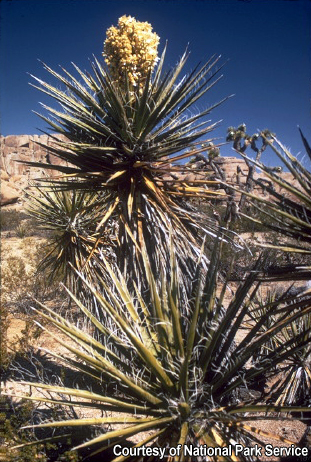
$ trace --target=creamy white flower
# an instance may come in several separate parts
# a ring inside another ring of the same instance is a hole
[[[124,82],[126,73],[130,83],[135,86],[139,83],[143,84],[147,76],[149,71],[152,71],[158,59],[157,49],[159,42],[159,38],[157,34],[152,31],[152,27],[149,23],[136,21],[136,19],[129,16],[122,16],[118,22],[118,27],[111,26],[107,31],[103,54],[113,79],[119,83]]]

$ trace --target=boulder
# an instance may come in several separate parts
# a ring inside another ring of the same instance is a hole
[[[14,183],[19,183],[22,179],[22,175],[15,175],[10,178],[10,182],[11,184]]]
[[[1,169],[1,180],[3,180],[8,181],[10,177],[9,177],[8,173],[4,170]]]
[[[1,206],[12,204],[17,202],[21,195],[21,193],[16,189],[11,186],[8,181],[2,181],[1,184],[1,192],[0,196],[1,200]]]
[[[17,147],[22,147],[29,148],[30,138],[30,136],[28,135],[19,135],[17,141]]]
[[[10,136],[6,136],[4,139],[5,146],[10,147],[14,147],[16,148],[18,144],[18,136],[16,135],[8,135]]]

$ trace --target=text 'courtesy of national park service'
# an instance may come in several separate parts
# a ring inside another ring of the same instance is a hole
[[[238,457],[241,456],[245,457],[250,456],[260,457],[262,456],[269,457],[290,456],[299,457],[308,455],[308,449],[297,447],[293,444],[289,447],[274,447],[273,445],[269,444],[263,447],[256,444],[252,447],[244,446],[240,444],[224,446],[225,447],[210,447],[205,444],[199,446],[178,444],[176,447],[171,447],[167,448],[144,446],[130,448],[119,445],[115,445],[113,449],[114,455],[126,457],[127,456],[152,456],[157,457],[162,460],[169,456],[173,457],[182,455],[186,456],[201,457],[207,456],[211,457],[215,456],[230,457],[234,455]]]

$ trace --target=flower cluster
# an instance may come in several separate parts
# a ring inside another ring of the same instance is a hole
[[[109,68],[113,79],[119,83],[124,82],[125,75],[127,74],[129,83],[135,86],[144,83],[149,71],[153,69],[158,59],[157,49],[159,42],[159,38],[157,34],[152,31],[152,26],[147,22],[141,22],[137,21],[132,17],[123,15],[118,21],[118,27],[111,26],[107,31],[107,37],[104,44],[104,52],[105,60]]]

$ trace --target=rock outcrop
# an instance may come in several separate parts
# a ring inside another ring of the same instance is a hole
[[[47,162],[47,160],[55,164],[61,164],[60,159],[53,155],[48,153],[47,149],[40,144],[49,146],[53,145],[53,140],[46,135],[11,135],[5,137],[1,136],[1,156],[0,160],[1,176],[1,205],[6,205],[14,203],[23,197],[23,190],[29,183],[37,178],[41,178],[44,174],[44,170],[36,167],[30,167],[20,161],[33,162]],[[57,139],[66,139],[61,135],[56,135]]]

